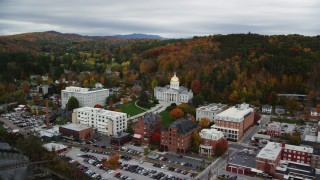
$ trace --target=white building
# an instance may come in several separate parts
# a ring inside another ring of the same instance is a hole
[[[211,122],[213,122],[216,115],[226,109],[226,105],[223,104],[219,104],[213,103],[206,106],[203,106],[196,109],[196,120],[198,121],[205,117],[210,119]]]
[[[164,87],[155,87],[154,90],[154,96],[159,100],[161,100],[169,102],[176,102],[187,103],[193,96],[193,94],[191,90],[189,92],[188,89],[182,86],[179,86],[179,78],[178,78],[175,73],[174,75],[171,79],[170,84],[170,86],[168,85]]]
[[[263,105],[262,108],[262,113],[271,114],[272,112],[272,106],[270,105]]]
[[[126,113],[112,111],[100,109],[101,108],[81,107],[83,108],[74,109],[72,117],[72,122],[78,124],[82,124],[87,126],[96,128],[98,132],[108,135],[115,135],[119,132],[124,132],[127,128],[127,123],[128,119]]]
[[[310,115],[313,116],[320,116],[320,112],[317,111],[317,108],[312,108],[310,111]]]
[[[106,99],[109,95],[109,90],[107,89],[95,88],[91,89],[89,88],[85,88],[70,86],[71,87],[66,87],[66,89],[61,91],[62,108],[65,108],[67,103],[68,103],[69,98],[73,96],[79,101],[79,106],[82,107],[93,107],[97,104],[104,106],[106,102]]]
[[[224,134],[220,131],[218,131],[215,129],[202,129],[200,133],[199,134],[202,140],[202,142],[199,147],[199,154],[206,155],[210,156],[215,154],[216,147],[219,141],[223,138],[224,138]]]

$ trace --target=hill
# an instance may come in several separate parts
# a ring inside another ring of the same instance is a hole
[[[132,39],[158,39],[162,40],[166,39],[162,37],[157,35],[150,35],[146,34],[132,33],[134,34],[122,35],[116,35],[112,37],[115,37],[119,38]]]

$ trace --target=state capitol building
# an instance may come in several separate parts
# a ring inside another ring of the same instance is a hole
[[[176,75],[176,73],[173,74],[175,75],[171,78],[170,85],[168,85],[164,87],[155,87],[154,90],[154,96],[159,100],[165,101],[168,102],[176,102],[187,103],[193,96],[193,94],[191,90],[189,91],[186,87],[180,86],[179,85],[179,79]]]

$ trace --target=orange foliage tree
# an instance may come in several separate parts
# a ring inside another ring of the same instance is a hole
[[[202,117],[198,123],[201,127],[202,129],[208,127],[210,123],[210,119],[206,117],[203,117],[203,119]]]
[[[228,142],[227,140],[223,138],[222,140],[221,140],[216,144],[215,155],[220,156],[222,155],[227,151],[228,147]]]
[[[176,120],[184,117],[184,113],[181,109],[177,108],[176,108],[172,110],[171,109],[170,116],[172,120]]]
[[[201,89],[201,84],[199,80],[193,80],[191,83],[191,88],[193,93],[197,94],[200,93]]]
[[[116,169],[118,167],[119,161],[119,155],[117,154],[114,155],[109,157],[108,161],[107,162],[107,166],[112,169]]]

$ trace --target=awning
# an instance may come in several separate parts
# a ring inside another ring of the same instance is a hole
[[[254,172],[259,173],[263,173],[263,171],[253,168],[251,168],[251,171]]]
[[[139,134],[134,134],[134,136],[132,137],[140,139],[141,137],[141,135]]]

